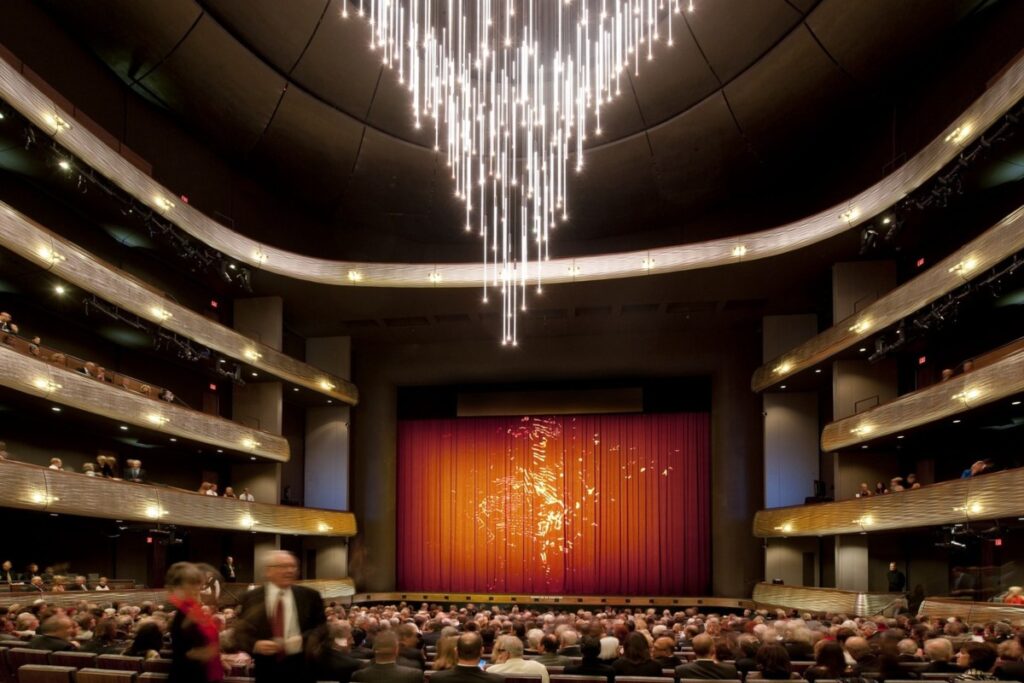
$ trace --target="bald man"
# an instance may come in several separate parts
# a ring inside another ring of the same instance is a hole
[[[298,576],[298,562],[291,553],[284,551],[273,551],[266,557],[264,585],[247,593],[243,599],[236,634],[240,647],[254,656],[256,683],[274,683],[280,681],[312,681],[315,677],[304,656],[306,642],[315,630],[325,626],[326,622],[323,600],[318,591],[294,584]]]
[[[73,625],[70,618],[61,613],[47,618],[38,626],[35,636],[30,640],[26,646],[37,650],[45,650],[53,652],[71,650],[75,649],[74,644],[70,641]]]

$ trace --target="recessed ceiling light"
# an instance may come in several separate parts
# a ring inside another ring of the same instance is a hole
[[[867,348],[865,347],[861,347],[857,350],[862,353],[867,351]]]
[[[126,425],[121,425],[119,430],[126,431],[130,428]]]
[[[330,399],[326,400],[327,404],[331,404],[334,402]]]
[[[899,435],[895,438],[899,439],[903,439],[904,437],[904,435]]]
[[[257,372],[253,372],[251,373],[253,377],[257,377],[258,375],[258,373]]]
[[[177,442],[177,439],[173,437],[172,437],[168,440],[171,442]]]
[[[862,445],[862,449],[867,449],[868,447],[868,445]]]
[[[257,458],[254,456],[252,456],[250,457],[251,461],[256,461]]]
[[[54,412],[61,412],[62,409],[61,408],[57,406],[54,406],[50,409]]]
[[[952,424],[957,424],[961,423],[961,421],[960,419],[956,419],[952,421],[954,423]]]
[[[66,288],[62,285],[56,285],[54,288],[55,293],[58,295],[62,295],[66,293]]]
[[[815,370],[815,374],[819,374],[823,371],[821,370],[823,369],[819,368]]]
[[[1012,406],[1017,406],[1021,404],[1021,400],[1016,400],[1011,403]]]
[[[295,392],[299,392],[300,389],[298,387],[294,387],[296,388],[293,388],[294,393]]]
[[[781,384],[780,389],[786,389],[787,387],[787,385],[782,385]]]
[[[223,453],[223,449],[217,449],[216,452],[219,453]]]

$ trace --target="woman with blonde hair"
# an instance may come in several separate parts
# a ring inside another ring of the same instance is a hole
[[[437,644],[437,650],[436,657],[433,663],[433,670],[438,671],[443,670],[454,669],[457,665],[458,661],[456,649],[456,645],[458,640],[458,636],[448,636],[440,639]]]
[[[1019,605],[1024,605],[1024,589],[1020,586],[1011,586],[1003,600],[1004,604]]]

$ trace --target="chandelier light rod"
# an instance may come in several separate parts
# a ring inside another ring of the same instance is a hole
[[[673,15],[681,13],[680,0],[359,0],[358,13],[370,26],[370,46],[410,92],[412,125],[419,130],[425,121],[433,124],[435,152],[444,148],[456,195],[465,205],[465,231],[476,231],[482,240],[481,279],[485,304],[489,288],[500,289],[502,305],[502,344],[518,345],[518,312],[526,310],[528,285],[542,291],[542,262],[550,259],[549,243],[552,230],[569,219],[567,171],[571,159],[576,173],[583,171],[583,144],[592,125],[594,135],[601,135],[601,110],[620,94],[627,68],[639,75],[640,62],[653,60],[656,42],[673,45]],[[663,14],[666,36],[660,34]],[[347,3],[341,16],[348,17]]]

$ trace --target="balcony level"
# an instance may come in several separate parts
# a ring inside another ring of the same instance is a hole
[[[27,463],[2,460],[0,464],[0,507],[113,520],[275,534],[330,537],[350,537],[357,533],[356,516],[349,512],[241,501],[237,499],[208,496],[172,487],[135,483],[51,469]]]
[[[1024,467],[989,474],[939,483],[912,490],[863,498],[762,510],[755,514],[753,530],[755,536],[763,538],[822,536],[966,523],[975,521],[1024,516],[1024,498],[1019,494],[1024,488]]]

